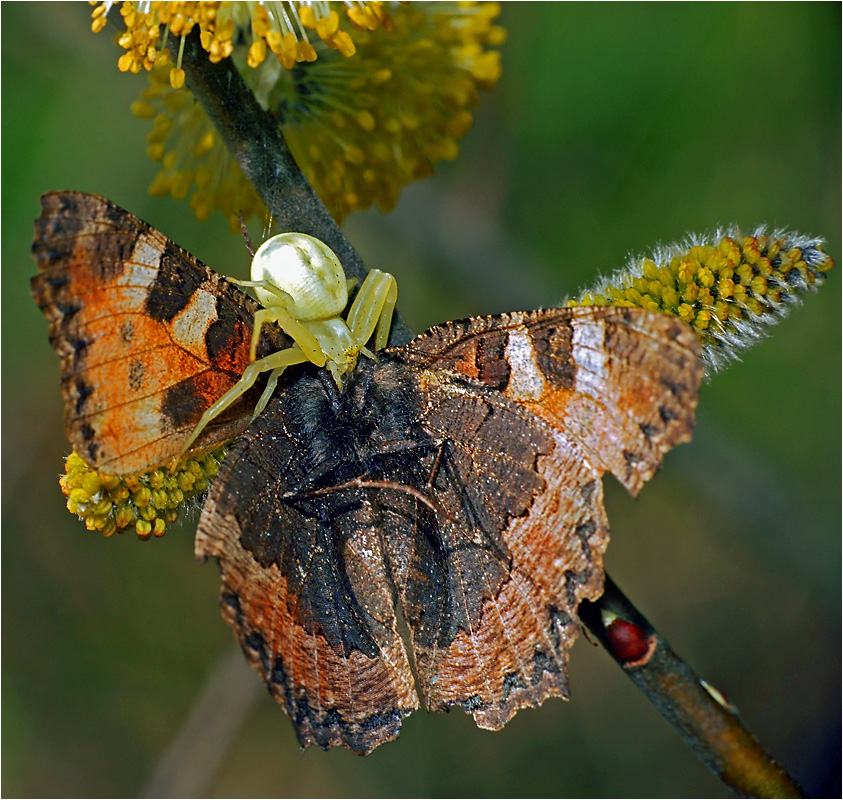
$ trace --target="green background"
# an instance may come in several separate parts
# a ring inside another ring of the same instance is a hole
[[[143,153],[147,126],[127,111],[145,81],[116,71],[117,49],[107,34],[90,34],[87,4],[2,5],[2,476],[2,794],[11,795],[121,796],[160,792],[222,796],[299,795],[502,795],[729,796],[602,650],[580,641],[571,655],[571,702],[549,701],[539,710],[522,710],[502,733],[480,732],[463,712],[409,717],[401,737],[364,760],[343,751],[299,753],[290,723],[243,666],[217,608],[218,571],[192,559],[192,520],[147,544],[130,535],[104,540],[67,515],[56,481],[68,448],[62,429],[57,362],[27,285],[35,269],[29,253],[40,192],[69,188],[99,192],[141,216],[220,271],[242,276],[247,268],[243,246],[219,214],[199,225],[184,205],[145,194],[155,169]],[[841,263],[840,4],[528,4],[505,7],[504,75],[496,92],[484,95],[459,159],[405,193],[393,216],[366,213],[350,219],[346,231],[369,263],[397,275],[401,309],[413,329],[471,314],[552,305],[656,244],[732,221],[750,228],[761,222],[828,237],[828,252]],[[814,795],[840,794],[840,306],[840,268],[834,268],[825,286],[739,363],[703,387],[694,442],[670,454],[660,474],[634,502],[609,478],[606,482],[613,541],[606,561],[611,574],[699,674],[727,694],[758,738]]]

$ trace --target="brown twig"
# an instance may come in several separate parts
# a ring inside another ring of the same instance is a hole
[[[728,785],[744,796],[776,798],[804,796],[797,784],[761,747],[753,736],[741,723],[736,711],[717,690],[701,681],[687,664],[673,652],[669,645],[607,575],[603,596],[594,602],[584,601],[579,607],[580,619],[608,651],[632,681],[676,730],[704,763]]]
[[[722,780],[742,794],[761,797],[802,797],[800,789],[787,773],[767,755],[740,722],[734,709],[716,691],[702,683],[607,576],[605,594],[597,601],[580,605],[581,618],[634,682],[699,756]],[[337,253],[347,273],[362,280],[367,272],[365,264],[340,230],[292,158],[277,122],[259,106],[253,94],[228,58],[211,65],[195,31],[186,40],[182,56],[187,86],[201,103],[231,151],[282,229],[307,233],[323,240]],[[390,344],[406,344],[412,334],[400,318],[393,321]]]

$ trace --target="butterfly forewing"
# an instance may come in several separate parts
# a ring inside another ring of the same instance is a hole
[[[152,227],[102,197],[74,192],[55,192],[44,195],[32,250],[40,273],[32,281],[32,293],[50,323],[50,339],[60,358],[67,434],[72,446],[90,465],[111,475],[138,474],[177,457],[203,412],[237,381],[248,363],[255,302]],[[243,399],[204,432],[196,448],[224,441],[242,431],[248,423],[254,398]],[[262,349],[279,349],[284,337],[273,328],[266,328]]]
[[[603,471],[610,471],[635,495],[660,466],[664,454],[674,446],[691,438],[698,387],[702,376],[699,339],[684,323],[666,315],[633,308],[607,307],[581,307],[513,313],[446,323],[421,334],[406,348],[413,363],[437,369],[451,369],[489,385],[551,424],[562,434],[586,450],[591,464]]]

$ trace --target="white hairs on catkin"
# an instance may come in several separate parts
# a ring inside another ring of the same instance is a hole
[[[680,242],[657,246],[649,257],[635,256],[628,260],[627,265],[601,281],[590,293],[610,298],[613,291],[630,288],[634,280],[643,278],[645,262],[651,261],[659,268],[668,267],[673,259],[688,255],[693,247],[717,247],[726,236],[738,244],[747,236],[780,244],[770,262],[774,272],[766,277],[766,293],[752,293],[751,297],[763,306],[762,314],[752,309],[742,300],[733,296],[715,298],[742,309],[739,318],[731,316],[724,322],[712,313],[709,327],[700,333],[703,344],[702,358],[708,377],[741,358],[741,353],[760,340],[799,303],[806,292],[814,292],[825,279],[824,271],[830,267],[830,258],[823,250],[825,243],[821,238],[798,234],[782,229],[769,230],[763,224],[748,234],[733,225],[702,234],[690,233]],[[782,262],[782,257],[795,248],[799,250],[806,269],[791,268],[783,272],[776,269]],[[713,312],[714,306],[701,306]]]

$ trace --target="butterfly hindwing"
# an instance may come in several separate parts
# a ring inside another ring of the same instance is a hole
[[[32,281],[32,293],[50,323],[50,340],[60,358],[66,429],[73,448],[92,466],[110,475],[137,474],[177,457],[204,411],[239,379],[248,362],[255,303],[242,292],[150,226],[102,197],[76,192],[55,192],[44,195],[33,250],[39,273]],[[250,396],[233,405],[205,430],[195,446],[208,446],[235,436],[247,426],[255,398]],[[285,347],[286,337],[269,326],[262,337],[261,353]]]
[[[343,745],[361,754],[398,735],[402,718],[419,706],[408,657],[397,627],[394,603],[396,576],[388,552],[407,535],[407,499],[400,491],[382,496],[378,490],[330,490],[334,486],[362,476],[393,474],[378,461],[380,451],[413,446],[405,440],[404,407],[393,405],[378,428],[384,439],[376,444],[352,427],[372,420],[379,394],[377,387],[363,396],[339,395],[327,371],[320,378],[306,367],[306,374],[272,399],[268,407],[230,451],[205,504],[197,531],[196,556],[218,558],[222,580],[221,603],[224,616],[233,626],[249,660],[288,713],[302,745]],[[406,451],[396,476],[404,482],[416,469],[413,450]]]
[[[442,444],[429,490],[439,510],[427,536],[415,536],[410,577],[404,587],[403,612],[411,627],[419,682],[428,709],[441,710],[456,704],[471,712],[479,726],[499,730],[521,707],[539,705],[547,696],[567,696],[567,654],[578,633],[577,606],[584,599],[596,599],[602,591],[603,555],[609,537],[598,470],[589,464],[582,450],[557,442],[552,428],[498,392],[449,372],[425,371],[418,376],[422,405],[420,417],[425,434]]]

